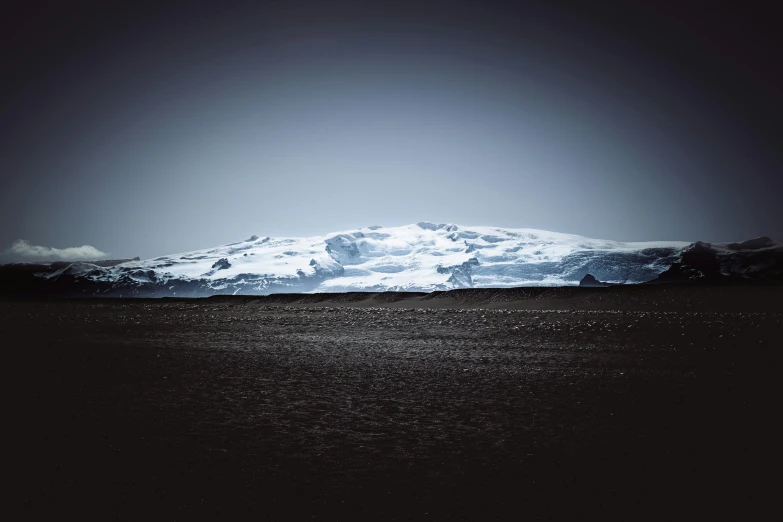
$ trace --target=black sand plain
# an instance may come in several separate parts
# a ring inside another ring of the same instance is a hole
[[[745,520],[779,512],[779,357],[783,327],[783,286],[686,284],[601,288],[467,290],[428,294],[339,294],[163,299],[3,300],[0,304],[10,422],[5,427],[11,501],[24,519],[165,520],[219,519],[296,520],[514,520],[603,518],[629,520]]]

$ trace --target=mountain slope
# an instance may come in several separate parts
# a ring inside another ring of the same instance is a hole
[[[777,243],[767,237],[760,237],[739,243],[718,243],[712,244],[699,241],[685,249],[680,257],[673,265],[651,282],[713,281],[740,280],[748,279],[783,282],[783,244]]]
[[[42,276],[52,281],[79,280],[85,293],[103,295],[208,295],[216,293],[262,294],[288,292],[382,291],[386,290],[429,291],[455,288],[560,285],[576,284],[588,272],[603,280],[621,283],[636,283],[650,280],[671,266],[689,243],[679,242],[624,243],[531,229],[508,229],[423,223],[399,227],[375,227],[305,238],[261,238],[254,236],[244,241],[213,248],[106,267],[75,263]]]

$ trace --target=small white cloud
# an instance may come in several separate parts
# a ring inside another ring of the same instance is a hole
[[[95,260],[106,257],[107,254],[89,245],[84,245],[79,247],[57,248],[35,245],[25,240],[19,239],[12,244],[5,252],[7,256],[26,260],[49,261],[59,260],[66,261],[82,261]]]

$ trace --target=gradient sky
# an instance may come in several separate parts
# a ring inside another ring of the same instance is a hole
[[[776,16],[749,1],[723,8],[712,2],[677,2],[670,8],[654,2],[528,2],[371,2],[284,1],[272,2],[45,2],[30,0],[0,7],[3,79],[0,83],[0,251],[21,238],[44,252],[90,245],[115,257],[152,256],[215,246],[255,235],[312,235],[372,225],[401,225],[420,221],[536,228],[618,240],[740,240],[765,234],[783,241],[782,131],[783,51]]]

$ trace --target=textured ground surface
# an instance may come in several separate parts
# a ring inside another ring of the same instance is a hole
[[[560,310],[282,306],[247,299],[194,301],[50,301],[0,302],[0,325],[5,339],[6,381],[12,384],[12,439],[8,446],[13,492],[28,518],[74,513],[83,518],[182,520],[230,515],[301,519],[533,519],[596,514],[615,519],[743,518],[771,504],[774,491],[765,473],[779,469],[771,450],[780,394],[766,374],[776,368],[783,322],[779,298],[764,307],[751,298],[743,305],[734,300],[727,311],[703,311],[685,306],[616,306],[601,300],[601,310]]]

